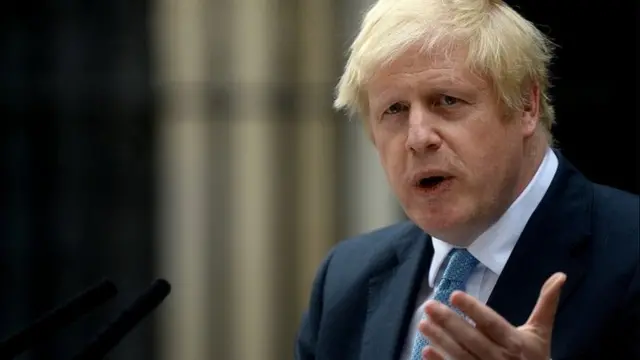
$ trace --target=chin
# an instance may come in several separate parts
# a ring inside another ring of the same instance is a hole
[[[464,225],[469,223],[470,217],[466,211],[460,211],[463,209],[447,209],[440,206],[436,209],[431,210],[427,209],[420,209],[417,211],[408,211],[406,216],[411,220],[426,233],[441,240],[453,243],[457,243],[460,241],[453,241],[454,238],[458,238],[458,234],[467,226]]]
[[[431,233],[439,233],[455,227],[460,224],[459,216],[452,213],[432,213],[419,212],[414,214],[408,214],[409,218],[426,232]]]

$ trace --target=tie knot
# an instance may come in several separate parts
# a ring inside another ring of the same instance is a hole
[[[448,262],[443,274],[443,279],[463,283],[465,283],[478,263],[478,261],[467,249],[453,249],[448,256]]]

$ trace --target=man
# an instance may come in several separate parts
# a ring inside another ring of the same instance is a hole
[[[553,52],[544,35],[501,0],[380,0],[366,14],[338,87],[336,108],[345,108],[362,118],[392,187],[410,220],[341,242],[329,253],[319,270],[296,343],[296,360],[531,359],[640,359],[640,248],[638,196],[589,182],[551,145],[554,112],[548,96],[548,66]]]

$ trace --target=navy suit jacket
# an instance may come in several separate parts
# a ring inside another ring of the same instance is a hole
[[[585,359],[640,359],[640,259],[639,202],[638,196],[590,182],[558,153],[559,167],[548,191],[528,222],[507,263],[488,301],[488,305],[515,326],[526,323],[545,280],[555,272],[562,271],[568,275],[562,291],[552,338],[552,360]],[[397,360],[400,356],[412,315],[420,284],[427,274],[433,253],[431,238],[412,223],[404,222],[341,242],[332,249],[322,264],[313,285],[308,312],[304,315],[295,346],[295,360]]]

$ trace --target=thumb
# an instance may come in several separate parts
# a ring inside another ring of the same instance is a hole
[[[526,324],[536,329],[551,333],[559,301],[562,286],[563,286],[566,280],[566,275],[562,273],[554,273],[544,284],[541,290],[539,298]]]

